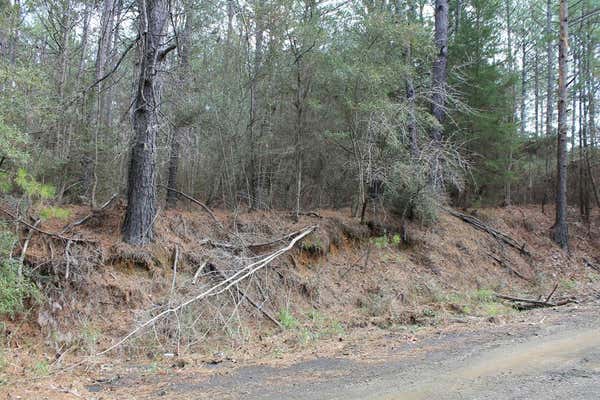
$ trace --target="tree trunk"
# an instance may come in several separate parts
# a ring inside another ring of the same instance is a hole
[[[178,86],[183,93],[187,93],[186,86],[191,72],[189,67],[189,63],[191,43],[192,17],[189,4],[185,4],[186,18],[183,31],[179,36],[178,43],[179,67],[177,81]],[[174,128],[170,148],[168,169],[167,178],[167,187],[177,189],[178,170],[180,154],[180,145],[182,137],[186,129],[186,125],[187,121],[176,121],[176,127]],[[167,208],[175,208],[178,196],[176,192],[167,190],[166,199]]]
[[[552,135],[553,107],[554,74],[553,58],[552,51],[553,53],[552,28],[552,8],[551,4],[552,0],[547,0],[546,17],[546,31],[547,49],[546,47],[547,55],[547,80],[546,103],[546,136],[549,137]],[[546,176],[549,172],[549,159],[546,155]]]
[[[534,45],[535,57],[535,64],[534,75],[535,73],[534,82],[534,94],[535,98],[534,100],[535,104],[534,109],[535,107],[535,136],[538,137],[540,136],[540,125],[539,121],[540,105],[539,99],[540,95],[539,90],[539,57],[538,53],[537,46]]]
[[[436,119],[437,123],[432,130],[431,135],[432,139],[436,144],[441,145],[443,133],[443,124],[445,115],[446,89],[447,81],[448,29],[448,0],[435,0],[435,33],[434,37],[437,54],[432,70],[432,113]],[[443,191],[443,174],[441,162],[437,153],[432,160],[431,173],[430,177],[434,191],[439,192]]]
[[[125,242],[135,245],[142,245],[151,241],[153,237],[153,226],[156,215],[156,141],[159,127],[158,110],[160,99],[157,76],[161,62],[164,58],[166,50],[161,50],[161,43],[164,39],[165,26],[168,14],[166,0],[138,0],[140,28],[140,60],[138,84],[133,104],[133,114],[134,142],[132,148],[128,175],[127,208],[123,225],[123,238]]]
[[[567,109],[567,94],[566,79],[568,72],[567,58],[568,52],[568,9],[567,0],[560,0],[560,30],[559,53],[559,91],[558,114],[558,137],[557,160],[556,209],[555,223],[553,229],[553,240],[564,249],[568,249],[568,228],[566,219],[567,215]]]
[[[526,116],[526,101],[527,89],[526,85],[527,75],[527,53],[525,35],[525,29],[522,30],[521,57],[522,68],[521,71],[521,86],[520,119],[520,134],[522,138],[525,136]]]
[[[443,130],[442,125],[444,119],[445,111],[447,71],[447,61],[448,23],[448,0],[436,0],[435,5],[435,45],[437,49],[437,55],[433,65],[432,78],[432,87],[433,91],[432,100],[432,113],[440,124],[432,129],[432,137],[436,142],[441,142]]]

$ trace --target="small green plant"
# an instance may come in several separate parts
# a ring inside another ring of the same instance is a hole
[[[27,278],[18,274],[18,262],[15,260],[6,260],[0,263],[0,315],[6,315],[13,318],[18,314],[24,312],[27,306],[27,300],[36,303],[40,303],[43,297],[39,289]]]
[[[433,310],[428,308],[423,310],[423,315],[427,317],[433,318],[436,317],[436,312]]]
[[[496,301],[496,297],[493,291],[488,289],[481,289],[474,291],[471,295],[471,297],[475,300],[480,303],[492,303]]]
[[[41,209],[39,213],[42,220],[46,220],[52,218],[59,219],[63,220],[69,218],[71,215],[71,211],[67,209],[59,207],[50,206]]]
[[[388,239],[387,235],[384,235],[380,237],[376,237],[372,239],[372,242],[377,248],[382,249],[387,247],[389,242]]]
[[[81,329],[80,340],[81,345],[85,351],[87,351],[92,354],[96,352],[96,346],[97,342],[100,337],[100,330],[95,327],[88,322],[84,322]]]
[[[50,367],[47,361],[45,360],[41,360],[37,362],[36,362],[33,367],[33,373],[37,376],[44,377],[42,376],[47,376],[49,373]]]
[[[561,285],[564,289],[569,290],[573,290],[577,287],[577,283],[575,280],[569,279],[565,279],[561,281]]]
[[[55,196],[55,188],[51,185],[41,183],[35,180],[24,168],[19,169],[15,178],[15,182],[23,191],[29,198],[36,198],[42,200],[46,200],[51,198]]]
[[[298,324],[298,322],[291,313],[289,309],[285,308],[280,310],[279,313],[278,317],[281,324],[285,329],[291,329],[295,328]]]
[[[302,250],[303,250],[310,254],[317,255],[324,253],[324,247],[322,243],[320,238],[312,235],[302,241],[301,246]]]

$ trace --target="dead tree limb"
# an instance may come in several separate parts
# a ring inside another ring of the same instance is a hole
[[[528,299],[510,296],[502,295],[495,292],[495,296],[500,299],[506,300],[517,303],[521,303],[528,304],[531,308],[531,306],[536,307],[553,307],[560,306],[572,303],[577,303],[577,300],[573,298],[568,298],[560,300],[556,302],[552,302],[541,300]]]
[[[0,212],[12,218],[14,223],[23,225],[30,229],[42,234],[62,240],[66,242],[70,241],[77,242],[94,243],[97,241],[87,239],[79,238],[68,237],[64,236],[59,233],[55,233],[43,230],[22,220],[22,218],[17,216],[14,214],[0,207]]]
[[[495,261],[501,266],[516,276],[528,282],[531,282],[531,279],[525,276],[512,267],[504,260],[492,253],[487,253],[489,257],[493,259]]]
[[[168,187],[164,185],[158,185],[161,187],[165,188],[166,190],[174,192],[190,201],[199,206],[210,215],[214,222],[221,227],[222,227],[222,225],[218,220],[215,215],[209,207],[205,204],[187,194],[173,188]]]
[[[244,298],[256,309],[260,312],[272,322],[280,329],[284,329],[283,328],[279,321],[272,315],[262,306],[260,305],[254,300],[244,291],[235,284],[234,289]],[[226,280],[227,279],[227,275],[213,263],[211,263],[210,266],[220,277]]]
[[[456,217],[480,230],[489,234],[498,240],[503,242],[514,248],[527,257],[531,257],[531,253],[525,248],[526,243],[520,244],[513,238],[506,234],[495,229],[484,223],[480,220],[472,216],[465,214],[459,212],[448,208],[442,208],[451,215]]]
[[[583,261],[585,265],[597,272],[600,273],[600,266],[599,266],[596,264],[595,264],[586,258],[583,258]]]
[[[20,256],[20,260],[18,270],[18,275],[21,276],[22,274],[22,267],[25,260],[26,252],[27,252],[30,241],[33,235],[34,230],[30,229],[26,239],[23,245],[22,250]],[[37,219],[32,226],[37,227],[41,221],[41,219]]]
[[[94,214],[105,209],[110,206],[110,205],[118,196],[117,192],[115,194],[98,209],[93,211],[89,214],[79,220],[69,224],[64,227],[60,234],[64,234],[70,231],[75,227],[83,224],[89,220],[90,218],[94,216]]]
[[[316,226],[311,226],[291,240],[288,245],[244,267],[226,279],[206,290],[174,307],[170,307],[148,320],[144,322],[130,332],[117,342],[106,349],[96,354],[95,356],[101,356],[115,349],[120,346],[143,329],[154,324],[158,320],[172,313],[176,313],[187,306],[202,299],[220,294],[226,291],[243,280],[251,276],[257,271],[267,266],[274,260],[292,249],[297,243],[316,229]]]

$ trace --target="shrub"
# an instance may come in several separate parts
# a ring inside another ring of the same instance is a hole
[[[18,274],[18,262],[15,260],[4,260],[0,265],[0,315],[7,315],[12,318],[26,310],[28,301],[35,303],[41,302],[42,294],[35,284],[25,277]]]
[[[64,219],[69,218],[71,214],[71,211],[67,209],[59,207],[50,206],[44,208],[40,210],[40,217],[44,220],[51,219],[49,218]]]
[[[439,197],[428,183],[426,174],[420,169],[418,165],[411,165],[399,163],[394,166],[390,180],[389,190],[386,192],[392,210],[397,214],[412,220],[416,220],[428,225],[434,223],[437,219],[437,209],[440,201]]]
[[[289,309],[285,308],[286,309],[281,309],[279,312],[279,320],[282,326],[286,329],[291,329],[295,328],[298,324],[298,322],[291,313]]]

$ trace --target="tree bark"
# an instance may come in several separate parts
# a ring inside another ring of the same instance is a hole
[[[440,124],[432,129],[432,137],[436,142],[441,142],[443,130],[442,125],[445,114],[445,110],[447,73],[448,13],[448,0],[436,0],[435,5],[435,34],[434,38],[437,51],[437,55],[433,65],[432,78],[432,87],[433,91],[432,100],[432,113]]]
[[[553,229],[553,240],[564,249],[568,249],[568,228],[566,219],[567,215],[567,117],[567,94],[566,79],[568,72],[567,58],[568,50],[568,9],[567,0],[560,0],[560,13],[559,11],[560,25],[559,58],[559,90],[558,113],[558,137],[557,160],[556,210],[555,221]]]
[[[546,136],[549,137],[552,135],[553,107],[554,74],[553,54],[552,28],[552,0],[547,0],[546,17],[546,35],[547,45],[546,49],[547,55],[547,80],[546,103],[546,119],[545,123],[546,127]],[[549,159],[546,155],[546,176],[549,172]]]
[[[140,61],[138,82],[133,105],[133,116],[134,142],[132,148],[128,176],[128,188],[127,195],[128,203],[123,226],[123,238],[125,242],[135,245],[144,245],[153,239],[153,226],[156,215],[156,156],[157,136],[159,128],[158,111],[160,100],[159,84],[157,74],[161,63],[165,55],[165,50],[161,49],[168,12],[166,0],[138,0],[140,29]]]
[[[186,17],[184,29],[178,38],[179,69],[177,79],[179,88],[186,94],[186,83],[189,78],[190,71],[189,64],[191,41],[192,19],[192,14],[189,9],[189,5],[185,4]],[[187,121],[176,121],[176,126],[173,131],[173,135],[170,147],[169,160],[167,178],[168,182],[166,187],[177,189],[178,169],[179,165],[181,140],[186,128]],[[166,199],[167,208],[175,208],[178,196],[176,192],[167,190]]]
[[[439,146],[441,146],[443,131],[443,125],[445,114],[447,75],[448,37],[448,0],[435,0],[435,32],[434,37],[437,53],[432,70],[432,113],[437,121],[431,132],[431,139]],[[443,174],[441,162],[437,153],[432,160],[430,178],[434,192],[440,192],[443,190]]]

